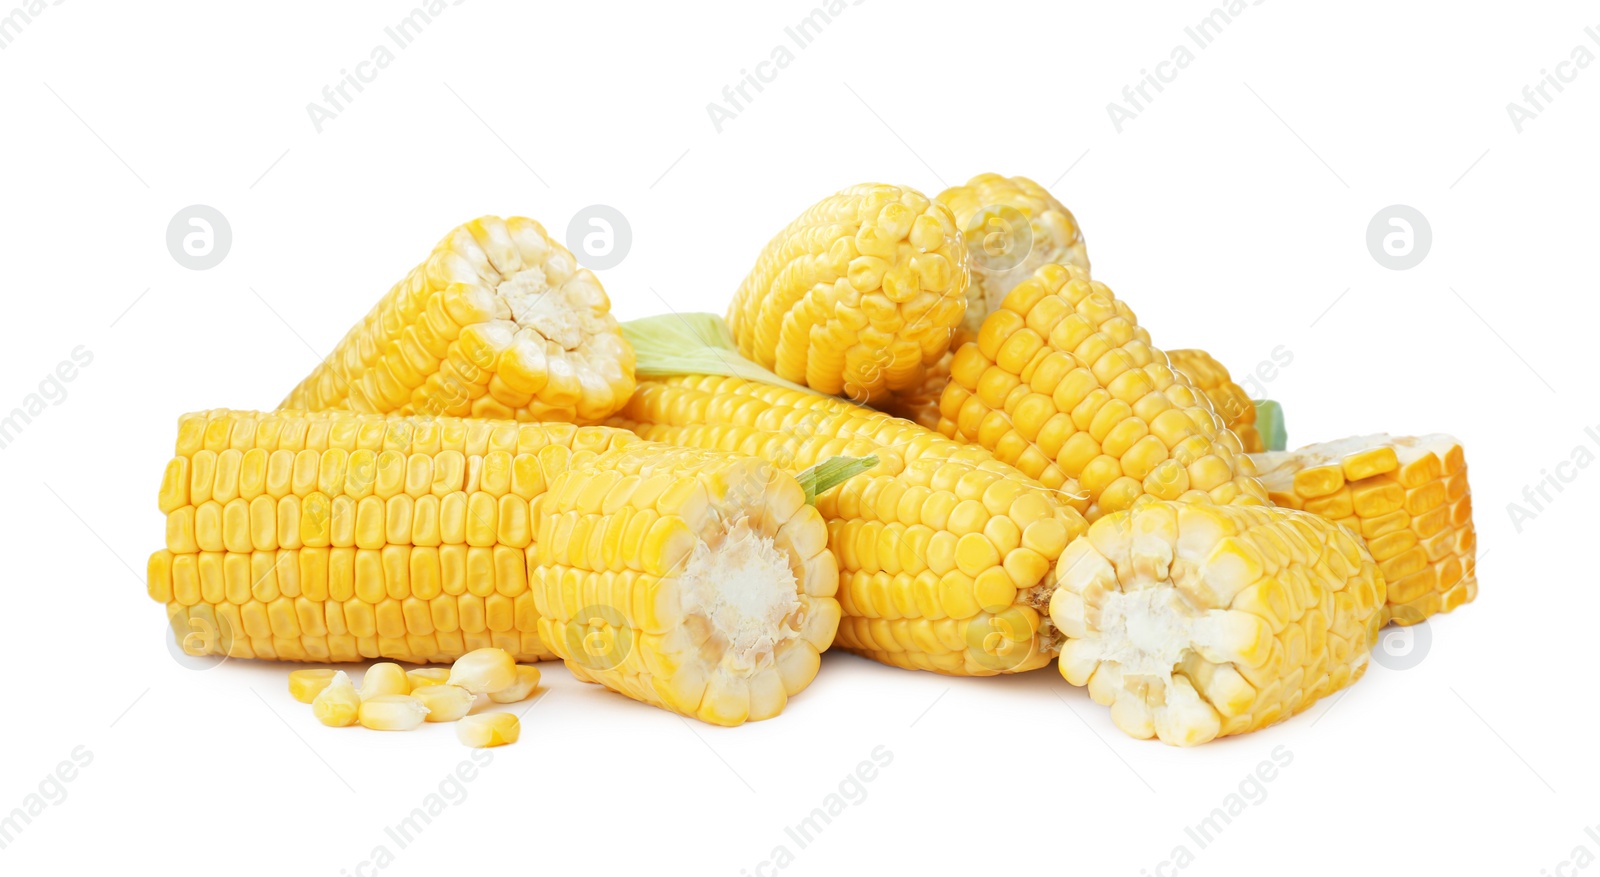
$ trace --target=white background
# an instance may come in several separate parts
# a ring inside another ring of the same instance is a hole
[[[1517,533],[1506,506],[1600,431],[1593,377],[1597,66],[1585,70],[1518,134],[1505,107],[1582,43],[1600,17],[1586,4],[1263,3],[1248,8],[1119,134],[1105,110],[1213,7],[1209,1],[1129,4],[865,3],[847,8],[719,134],[705,106],[776,47],[813,4],[465,4],[449,7],[318,134],[305,107],[377,46],[412,3],[66,3],[47,8],[0,52],[0,225],[5,283],[0,412],[19,404],[80,344],[94,360],[3,452],[5,706],[0,815],[19,805],[79,745],[94,759],[0,854],[4,874],[47,874],[123,864],[223,873],[428,874],[500,863],[519,869],[755,875],[780,843],[795,855],[782,873],[1194,874],[1388,872],[1570,875],[1576,846],[1600,854],[1594,715],[1595,531],[1600,471],[1562,469],[1575,480]],[[384,835],[469,755],[445,725],[406,735],[323,728],[285,692],[286,665],[234,661],[200,673],[168,657],[163,611],[144,595],[144,559],[163,540],[155,490],[182,411],[272,406],[449,227],[483,213],[535,216],[560,237],[579,208],[603,202],[627,215],[635,242],[623,264],[600,275],[621,317],[723,307],[766,239],[808,204],[843,186],[876,179],[936,191],[984,171],[1030,175],[1064,200],[1083,224],[1095,273],[1132,304],[1160,347],[1205,346],[1242,376],[1283,344],[1294,358],[1264,389],[1286,407],[1291,445],[1371,431],[1456,433],[1468,448],[1483,560],[1479,601],[1430,624],[1426,655],[1407,671],[1377,666],[1349,693],[1276,728],[1187,751],[1123,737],[1103,710],[1049,669],[1011,679],[950,679],[829,653],[816,682],[777,719],[730,730],[701,725],[577,682],[555,664],[522,732],[409,847]],[[1364,243],[1368,220],[1394,202],[1421,209],[1434,231],[1431,254],[1408,272],[1380,268]],[[232,224],[232,252],[208,272],[180,268],[164,245],[168,220],[197,202],[218,208]],[[786,834],[880,744],[894,761],[804,850]],[[1279,747],[1293,759],[1207,848],[1185,835]],[[1163,864],[1181,843],[1194,855],[1185,869]],[[367,861],[380,843],[395,855],[383,870]]]

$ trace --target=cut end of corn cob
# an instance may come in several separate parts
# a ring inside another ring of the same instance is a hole
[[[307,410],[346,409],[362,412],[462,416],[533,421],[599,422],[622,406],[632,389],[634,356],[610,310],[610,302],[596,277],[530,218],[485,216],[450,231],[427,259],[383,297],[362,322],[353,327],[332,354],[288,395],[281,407]]]
[[[1104,516],[1062,554],[1050,607],[1051,620],[1065,637],[1058,668],[1070,684],[1087,686],[1094,701],[1111,707],[1114,724],[1130,735],[1187,747],[1254,730],[1290,717],[1362,676],[1384,616],[1384,581],[1364,548],[1348,533],[1315,516],[1270,507],[1162,502],[1145,496],[1129,510]]]
[[[1088,529],[1080,511],[1089,507],[1070,479],[1050,490],[980,447],[960,444],[903,420],[828,397],[725,377],[688,376],[645,381],[616,422],[653,440],[753,454],[794,472],[836,455],[878,456],[879,465],[818,496],[815,508],[827,522],[827,545],[837,564],[842,619],[837,645],[894,666],[958,675],[982,676],[1027,671],[1049,663],[1052,640],[1041,613],[1048,600],[1048,571],[1068,542]]]
[[[846,189],[812,206],[770,241],[736,294],[726,320],[742,354],[789,381],[865,403],[920,384],[926,368],[946,352],[965,308],[968,281],[967,251],[949,210],[913,189],[869,183]]]
[[[837,567],[826,549],[827,527],[794,478],[759,460],[723,453],[645,444],[622,451],[598,473],[570,472],[556,478],[536,504],[540,526],[533,584],[541,636],[578,677],[713,724],[733,725],[774,716],[815,677],[821,652],[832,642],[839,620]]]
[[[999,307],[1010,290],[1047,263],[1073,265],[1088,273],[1089,263],[1083,238],[1074,216],[1042,186],[1022,176],[1009,178],[988,172],[974,177],[965,184],[945,190],[936,199],[950,209],[966,242],[972,274],[967,310],[963,323],[964,340],[976,338],[984,318]]]
[[[952,360],[951,379],[942,396],[940,432],[979,444],[1049,487],[1074,479],[1091,500],[1090,518],[1128,508],[1137,497],[1266,503],[1266,491],[1253,477],[1237,437],[1223,426],[1207,399],[1167,363],[1129,307],[1079,267],[1047,264],[1010,291],[1001,307],[985,319],[977,341],[963,345]]]
[[[1307,511],[1341,524],[1362,538],[1387,580],[1390,615],[1395,624],[1410,625],[1474,600],[1478,588],[1475,566],[1475,540],[1465,454],[1459,441],[1442,433],[1409,438],[1378,434],[1310,445],[1297,450],[1252,455],[1273,503]]]
[[[1205,394],[1226,427],[1235,433],[1245,453],[1258,453],[1266,450],[1263,438],[1256,425],[1257,407],[1242,387],[1233,382],[1227,369],[1207,352],[1197,349],[1166,350],[1170,367],[1184,373],[1194,387]]]

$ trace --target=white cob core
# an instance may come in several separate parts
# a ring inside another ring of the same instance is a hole
[[[716,640],[726,642],[726,655],[735,667],[754,668],[762,660],[770,660],[778,643],[798,635],[798,631],[784,624],[785,619],[800,608],[796,579],[784,553],[777,548],[772,538],[756,532],[741,520],[715,546],[702,541],[695,546],[678,580],[685,614],[705,619]]]

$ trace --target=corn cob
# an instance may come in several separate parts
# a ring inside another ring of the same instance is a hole
[[[1073,215],[1038,184],[1024,177],[1005,178],[995,174],[981,174],[940,194],[936,199],[950,209],[966,240],[971,274],[965,315],[952,340],[951,351],[930,366],[922,382],[871,404],[879,409],[937,431],[939,422],[939,399],[949,379],[952,354],[968,341],[976,341],[985,316],[999,307],[1010,290],[1045,263],[1072,264],[1088,272],[1089,263],[1083,239]]]
[[[1088,686],[1092,699],[1112,707],[1112,720],[1129,735],[1191,746],[1220,736],[1248,732],[1290,717],[1361,677],[1384,619],[1385,583],[1370,555],[1348,533],[1315,515],[1264,506],[1159,501],[1145,495],[1128,510],[1102,516],[1061,558],[1049,614],[1067,639],[1060,654],[1060,671],[1071,684]]]
[[[790,381],[865,403],[919,384],[926,369],[949,349],[952,331],[961,321],[969,278],[966,251],[949,211],[910,188],[869,184],[845,189],[811,207],[770,241],[729,305],[727,323],[742,354]]]
[[[1078,267],[1047,264],[1009,293],[1002,306],[985,320],[977,342],[964,345],[952,360],[952,379],[941,398],[941,433],[990,448],[996,456],[1052,487],[1074,478],[1093,504],[1089,518],[1128,508],[1140,494],[1165,499],[1209,497],[1212,501],[1266,503],[1266,493],[1243,456],[1237,437],[1223,427],[1206,398],[1169,366],[1129,307]]]
[[[208,653],[302,661],[352,661],[380,656],[408,662],[444,662],[481,648],[502,648],[520,662],[559,656],[581,677],[687,715],[726,725],[773,715],[812,678],[839,619],[836,567],[825,547],[827,528],[794,479],[753,458],[653,445],[619,429],[479,420],[418,420],[346,413],[215,411],[181,418],[176,453],[164,474],[159,505],[167,517],[167,546],[149,559],[149,594],[165,605],[177,636]],[[585,652],[596,640],[622,644],[621,650]],[[723,582],[742,588],[733,600]]]
[[[946,189],[936,199],[951,211],[966,240],[972,275],[966,312],[957,344],[976,339],[985,317],[999,308],[1010,290],[1048,262],[1090,270],[1085,243],[1073,214],[1041,186],[1027,178],[986,173],[975,176],[964,185]]]
[[[632,389],[634,356],[609,311],[610,303],[598,280],[531,218],[486,216],[453,229],[423,262],[391,289],[318,367],[289,394],[280,407],[309,410],[339,409],[362,412],[462,416],[538,421],[599,422],[621,406]]]
[[[1478,588],[1475,572],[1475,536],[1464,452],[1459,442],[1450,436],[1393,437],[1381,434],[1310,445],[1294,451],[1251,455],[1274,504],[1307,510],[1343,525],[1364,541],[1388,581],[1389,614],[1396,624],[1409,625],[1474,600]]]
[[[1197,349],[1166,350],[1170,367],[1185,374],[1193,387],[1205,394],[1225,426],[1237,436],[1245,453],[1259,453],[1266,450],[1262,437],[1256,426],[1257,411],[1254,403],[1243,389],[1233,381],[1227,369],[1205,351]]]
[[[612,421],[653,440],[755,455],[791,472],[836,454],[877,454],[879,466],[818,497],[817,508],[828,522],[828,543],[839,568],[840,646],[892,665],[959,675],[989,675],[1034,669],[1047,663],[1057,644],[1041,616],[1051,587],[1045,575],[1068,542],[1087,528],[1074,498],[1043,487],[980,448],[960,445],[915,425],[830,397],[727,377],[689,376],[644,380],[620,416]]]

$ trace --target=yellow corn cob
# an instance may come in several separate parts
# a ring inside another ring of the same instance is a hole
[[[1092,699],[1112,707],[1112,720],[1129,735],[1180,745],[1202,744],[1216,737],[1247,732],[1289,717],[1361,677],[1385,615],[1385,583],[1370,555],[1347,532],[1314,515],[1271,507],[1159,501],[1145,496],[1129,510],[1103,516],[1061,557],[1049,614],[1067,638],[1060,655],[1060,671],[1071,684],[1088,686]]]
[[[149,594],[167,607],[174,631],[195,652],[289,660],[352,661],[381,656],[408,662],[444,662],[482,648],[501,648],[522,662],[561,655],[579,676],[684,714],[727,725],[775,714],[814,674],[839,618],[836,567],[825,547],[828,529],[795,480],[756,459],[651,444],[615,428],[455,419],[419,420],[347,413],[213,411],[181,418],[176,453],[164,475],[159,505],[167,517],[167,546],[149,559]],[[620,651],[578,653],[597,639],[625,645]]]
[[[1140,494],[1163,499],[1207,497],[1218,502],[1266,502],[1266,493],[1243,456],[1237,437],[1224,428],[1205,397],[1169,366],[1127,305],[1077,267],[1048,264],[1010,291],[1001,308],[987,316],[977,342],[964,345],[952,360],[952,378],[941,399],[941,433],[990,448],[997,457],[1052,487],[1074,478],[1092,502],[1089,518],[1128,508]]]
[[[1242,387],[1233,382],[1227,369],[1205,351],[1197,349],[1166,350],[1170,367],[1184,373],[1189,379],[1192,386],[1205,394],[1225,426],[1237,436],[1245,453],[1259,453],[1265,451],[1265,444],[1255,425],[1257,411],[1254,404]]]
[[[839,568],[840,646],[892,665],[959,675],[989,675],[1034,669],[1047,663],[1056,645],[1048,625],[1040,625],[1051,587],[1045,574],[1070,540],[1085,531],[1078,500],[1046,488],[977,447],[959,444],[907,422],[836,399],[733,378],[698,376],[643,380],[616,423],[653,440],[755,455],[793,472],[834,455],[878,455],[880,465],[819,496],[816,509],[827,519],[828,543]]]
[[[742,354],[790,381],[864,402],[920,384],[925,370],[949,349],[952,331],[961,321],[968,281],[966,249],[948,210],[910,188],[868,184],[846,189],[815,204],[771,240],[740,287],[728,311],[727,322]]]
[[[538,421],[599,422],[619,408],[633,388],[634,353],[622,336],[600,282],[532,219],[486,216],[451,230],[427,259],[391,289],[323,362],[289,394],[280,407],[307,410],[343,409],[361,412],[464,416]]]
[[[966,313],[954,336],[950,351],[929,367],[922,382],[871,404],[879,409],[937,431],[939,422],[939,399],[949,379],[952,354],[965,342],[976,340],[985,316],[999,307],[1010,290],[1045,263],[1072,264],[1087,272],[1090,268],[1085,245],[1074,216],[1039,185],[1024,177],[1005,178],[996,174],[980,174],[963,186],[951,187],[936,199],[950,209],[966,241],[972,278],[967,291]]]
[[[1027,178],[986,173],[973,177],[965,185],[949,188],[936,198],[950,210],[968,245],[972,281],[967,292],[968,304],[962,327],[965,337],[958,337],[957,344],[976,338],[985,316],[999,308],[1009,291],[1047,263],[1077,266],[1088,273],[1089,263],[1083,238],[1073,214],[1041,186]]]
[[[1296,450],[1251,455],[1272,501],[1281,506],[1306,510],[1340,523],[1363,540],[1387,579],[1390,616],[1396,624],[1414,624],[1440,612],[1447,612],[1474,599],[1478,588],[1475,572],[1475,539],[1466,464],[1461,444],[1450,436],[1393,437],[1380,434],[1310,445]]]

